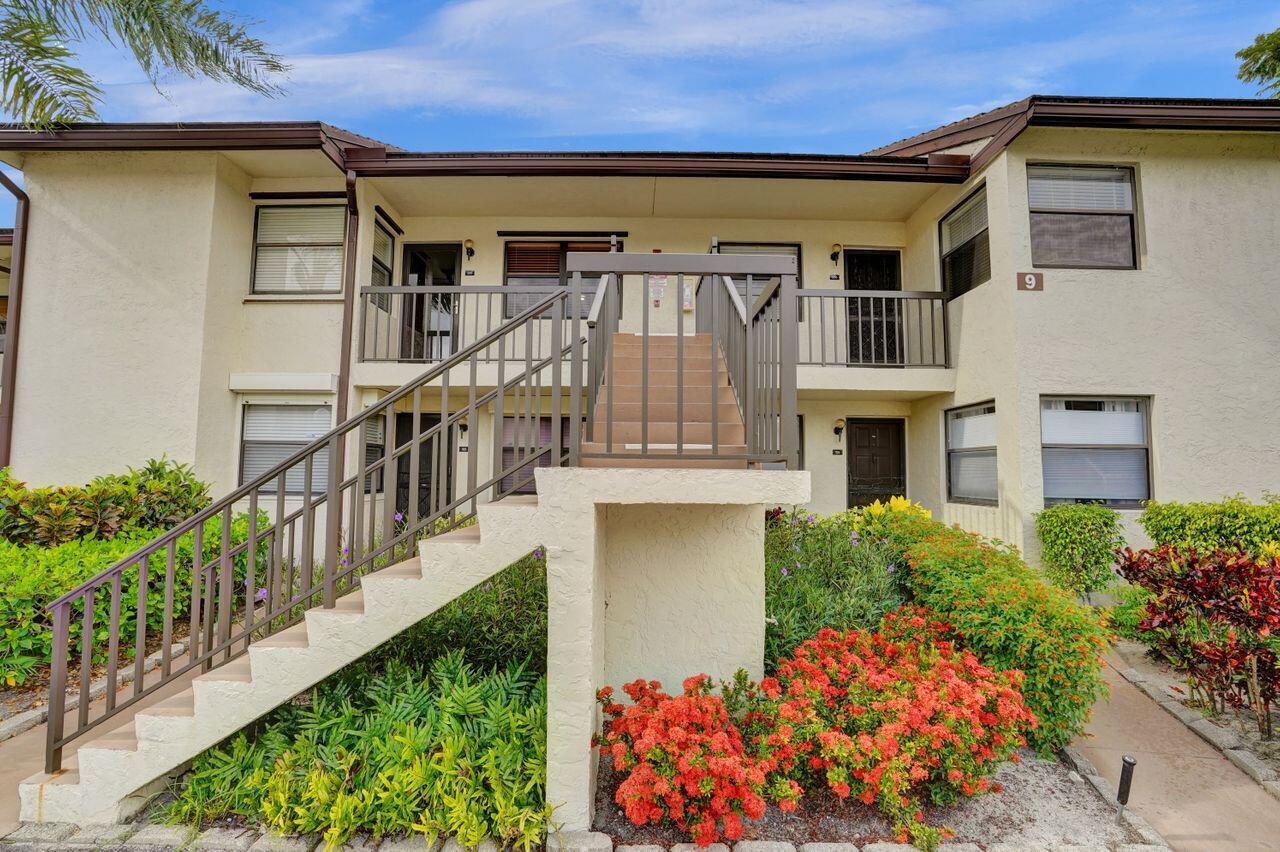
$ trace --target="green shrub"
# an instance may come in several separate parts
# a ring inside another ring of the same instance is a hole
[[[130,468],[128,474],[98,477],[86,486],[68,486],[28,488],[24,482],[13,479],[8,467],[0,471],[0,538],[13,544],[53,546],[80,539],[110,539],[130,528],[165,529],[195,514],[209,503],[207,484],[195,478],[190,467],[163,459],[152,459],[139,470]]]
[[[47,666],[52,644],[51,618],[45,607],[63,594],[95,576],[154,539],[161,531],[151,529],[123,528],[109,540],[77,539],[51,547],[19,546],[0,539],[0,675],[8,685],[22,684],[34,670]],[[178,625],[189,610],[191,587],[192,536],[180,536],[175,552],[174,619]],[[120,622],[120,635],[132,638],[136,626],[137,570],[127,570],[122,574]],[[162,571],[148,582],[146,619],[150,636],[161,635],[165,597]],[[105,593],[94,596],[95,663],[104,663],[112,595]],[[221,540],[220,518],[206,521],[202,548],[206,564],[219,556]],[[234,517],[231,527],[231,545],[238,546],[248,539],[248,514]],[[70,648],[79,649],[83,609],[74,605],[70,623]],[[235,558],[235,576],[244,579],[248,557],[243,553]],[[120,642],[122,660],[132,657],[132,641]],[[237,595],[243,595],[240,582],[236,582]],[[258,555],[264,565],[265,550]]]
[[[860,510],[820,518],[810,515],[782,515],[766,529],[766,666],[770,668],[824,628],[869,630],[878,626],[884,614],[897,608],[905,599],[905,592],[895,569],[895,551],[879,538],[858,533],[863,521]]]
[[[523,661],[532,670],[543,674],[546,670],[547,640],[547,596],[545,559],[540,550],[519,560],[447,604],[427,618],[390,640],[371,655],[368,662],[376,668],[393,659],[423,669],[436,658],[456,649],[475,668],[485,670],[502,667],[513,661]]]
[[[1270,494],[1262,503],[1254,503],[1237,494],[1216,503],[1195,502],[1191,503],[1148,502],[1137,520],[1156,546],[1192,547],[1198,550],[1214,550],[1238,545],[1254,553],[1273,550],[1280,541],[1280,497]]]
[[[1118,636],[1134,641],[1147,642],[1148,638],[1138,629],[1138,625],[1146,616],[1145,612],[1148,601],[1152,599],[1152,593],[1143,587],[1122,582],[1113,588],[1115,603],[1108,610],[1110,627]]]
[[[1112,568],[1116,560],[1115,551],[1124,544],[1118,512],[1101,505],[1091,504],[1061,504],[1047,508],[1035,516],[1036,529],[1041,545],[1041,561],[1046,574],[1057,586],[1078,595],[1086,595],[1109,586],[1115,578]]]
[[[443,833],[469,848],[491,839],[499,846],[529,850],[544,841],[552,811],[545,801],[546,741],[546,681],[516,662],[482,675],[455,652],[422,669],[394,662],[383,675],[352,681],[340,674],[311,692],[310,702],[294,702],[276,711],[252,742],[243,733],[196,759],[184,788],[162,816],[172,822],[199,823],[234,815],[282,834],[322,833],[327,848],[337,848],[359,830],[378,836],[419,831],[430,840]]]
[[[1093,702],[1107,691],[1101,674],[1102,655],[1108,645],[1108,633],[1092,609],[1078,604],[1061,590],[1047,585],[1014,551],[944,525],[890,515],[884,523],[892,540],[905,545],[905,557],[910,567],[906,579],[916,601],[950,623],[964,644],[992,669],[1019,669],[1026,675],[1022,690],[1026,702],[1039,719],[1039,727],[1028,736],[1029,744],[1045,754],[1065,745],[1084,728]]]

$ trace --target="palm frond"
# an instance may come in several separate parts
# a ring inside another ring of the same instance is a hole
[[[66,33],[55,23],[37,16],[30,16],[0,5],[0,109],[20,122],[41,130],[60,124],[97,119],[95,105],[101,92],[88,74],[70,62],[74,55],[66,46]]]

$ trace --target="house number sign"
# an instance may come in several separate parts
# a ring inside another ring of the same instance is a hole
[[[1018,272],[1016,278],[1017,289],[1020,291],[1042,291],[1044,287],[1043,273],[1033,272]]]

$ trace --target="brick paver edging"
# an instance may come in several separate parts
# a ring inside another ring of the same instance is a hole
[[[1280,800],[1280,777],[1273,769],[1247,749],[1241,747],[1242,742],[1235,732],[1215,725],[1198,712],[1187,707],[1164,691],[1159,685],[1146,680],[1142,673],[1132,667],[1117,670],[1119,675],[1132,684],[1163,709],[1219,752],[1273,796]]]

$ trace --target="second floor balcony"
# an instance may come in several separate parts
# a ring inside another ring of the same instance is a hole
[[[948,366],[947,302],[944,293],[933,291],[802,289],[796,291],[796,364],[810,368],[940,369]],[[367,363],[434,364],[486,337],[524,309],[557,290],[557,286],[467,285],[458,286],[410,285],[361,288],[358,315],[360,359]],[[483,361],[518,361],[550,355],[553,337],[549,319],[537,324],[514,345],[489,348]],[[635,313],[638,317],[641,293],[635,292],[622,306],[618,325],[626,330]],[[663,282],[664,298],[684,301],[683,282]],[[579,308],[579,323],[586,321],[595,282],[590,283]],[[558,339],[569,340],[572,320],[567,318]],[[695,309],[691,300],[676,307],[692,317]],[[644,285],[638,280],[631,285],[638,292]]]

